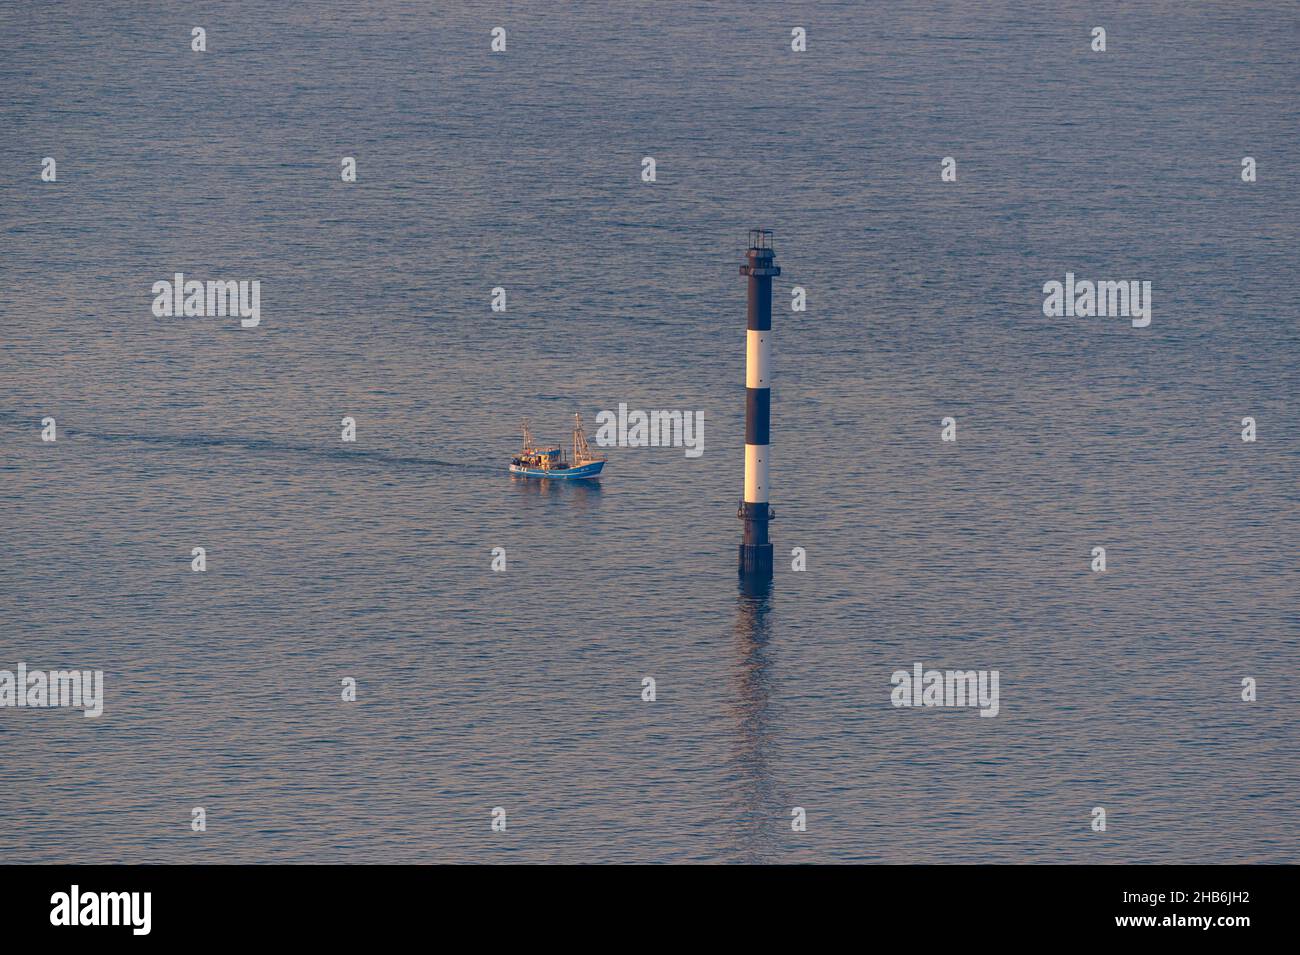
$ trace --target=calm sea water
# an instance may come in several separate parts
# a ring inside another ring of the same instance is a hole
[[[3,602],[0,665],[105,670],[105,714],[0,709],[0,858],[7,862],[465,861],[1298,862],[1297,365],[1297,11],[1294,3],[938,4],[312,4],[246,3],[196,12],[125,5],[4,5],[0,34]],[[735,583],[743,435],[744,280],[737,273],[749,227],[773,227],[778,260],[772,478],[778,573],[769,599],[743,599]],[[705,455],[660,448],[615,450],[598,487],[521,483],[504,473],[524,416],[546,437],[618,404],[703,411]],[[914,664],[1000,670],[1001,713],[891,707],[889,675]],[[174,274],[261,281],[262,323],[153,317],[150,286]],[[1152,281],[1153,321],[1043,317],[1041,286],[1069,270],[1081,278]],[[508,54],[489,54],[491,26],[508,28]],[[340,182],[340,156],[358,158],[358,183]],[[342,416],[357,418],[357,444],[338,441]],[[939,441],[940,418],[958,419],[958,443]],[[958,183],[940,182],[939,159],[958,159]],[[1088,50],[1092,26],[1108,29],[1107,53]],[[189,51],[192,26],[206,27],[208,53]],[[789,311],[791,286],[807,288],[808,311]],[[57,444],[38,439],[44,415],[58,419]],[[1096,545],[1108,548],[1108,573],[1088,571]],[[359,703],[339,702],[343,678],[359,681]],[[788,49],[795,25],[808,28],[808,53]],[[41,157],[57,158],[58,182],[40,182]],[[209,570],[190,572],[191,547],[207,548]],[[490,572],[491,548],[506,547],[508,572]],[[1258,419],[1258,443],[1239,440],[1245,415]],[[788,570],[793,546],[807,548],[807,572]],[[1244,155],[1258,159],[1258,182],[1240,181]],[[792,806],[807,809],[808,832],[791,832]],[[496,285],[508,289],[508,312],[488,309]],[[658,701],[640,702],[642,677],[657,679]],[[1108,831],[1090,831],[1092,807],[1107,808]],[[639,181],[645,155],[657,159],[657,183]],[[1258,680],[1258,702],[1240,701],[1242,678]],[[192,807],[207,809],[207,832],[190,831]],[[508,810],[506,833],[488,827],[495,806]]]

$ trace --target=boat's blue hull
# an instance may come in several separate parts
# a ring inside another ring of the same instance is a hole
[[[530,468],[514,464],[510,465],[510,472],[522,476],[555,479],[570,479],[593,478],[600,474],[604,466],[605,461],[596,461],[582,466],[563,469],[544,469]]]

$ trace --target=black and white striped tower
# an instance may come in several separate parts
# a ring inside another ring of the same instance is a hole
[[[745,469],[744,494],[737,516],[744,522],[743,538],[739,548],[739,573],[742,578],[759,582],[771,579],[773,568],[773,548],[768,538],[768,525],[772,515],[769,504],[770,374],[772,279],[780,274],[780,268],[775,265],[771,230],[751,230],[746,264],[740,268],[740,273],[748,277]]]

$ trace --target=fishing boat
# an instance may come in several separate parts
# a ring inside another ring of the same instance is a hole
[[[541,447],[536,444],[526,420],[523,425],[523,451],[511,460],[510,473],[531,477],[558,479],[573,479],[594,478],[600,474],[606,462],[605,457],[592,454],[586,439],[580,414],[576,414],[572,443],[572,462],[566,457],[565,450],[559,447]]]

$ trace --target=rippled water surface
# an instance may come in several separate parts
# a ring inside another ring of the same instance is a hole
[[[1293,3],[937,4],[246,4],[193,10],[125,4],[4,5],[0,44],[0,362],[2,667],[103,669],[105,714],[0,709],[0,857],[5,861],[544,861],[1297,862],[1297,361],[1297,9]],[[734,578],[743,457],[744,237],[757,224],[774,228],[778,262],[772,474],[778,573],[769,599],[741,598]],[[591,487],[512,480],[504,470],[525,414],[545,437],[617,404],[702,411],[706,453],[614,448],[603,481]],[[914,664],[1000,671],[1001,713],[891,707],[889,675]],[[261,327],[226,318],[154,318],[150,288],[175,273],[261,281]],[[1153,283],[1152,323],[1043,316],[1041,285],[1065,275]],[[507,27],[508,53],[489,53],[490,27]],[[340,182],[340,156],[358,158],[358,182]],[[338,441],[342,416],[358,420],[356,445]],[[794,25],[808,28],[808,53],[789,51]],[[957,158],[958,182],[940,182],[941,157]],[[207,548],[208,572],[190,572],[191,547]],[[1107,53],[1088,50],[1095,24],[1108,29]],[[189,51],[192,26],[206,27],[208,52]],[[958,420],[956,444],[938,440],[943,416]],[[808,311],[789,311],[792,286],[807,288]],[[640,182],[642,156],[656,157],[658,182]],[[58,182],[39,181],[43,156],[57,158]],[[58,419],[58,443],[39,440],[44,416]],[[508,311],[488,309],[493,286],[508,289]],[[1259,441],[1240,441],[1243,416],[1257,418]],[[506,547],[508,571],[490,572],[491,548]],[[1096,545],[1107,547],[1108,572],[1088,570]],[[345,677],[358,680],[359,703],[339,701]],[[789,570],[792,547],[807,548],[807,572]],[[1108,831],[1090,831],[1092,807],[1107,808]],[[791,832],[793,806],[807,809],[808,832]],[[1240,181],[1245,155],[1257,158],[1258,182]],[[656,678],[658,701],[640,701],[642,677]],[[190,831],[193,806],[206,807],[207,832]],[[488,827],[495,806],[508,809],[506,833]],[[1242,678],[1258,680],[1258,701],[1240,700]]]

